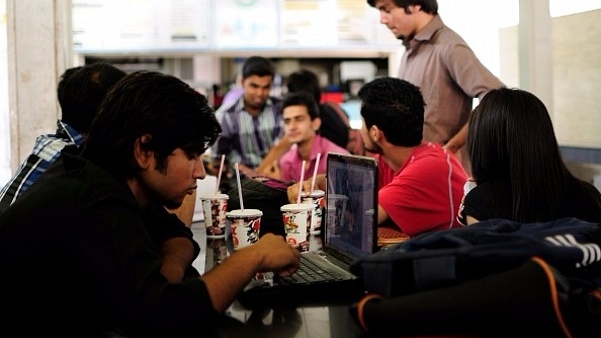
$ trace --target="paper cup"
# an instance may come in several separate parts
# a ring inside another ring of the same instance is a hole
[[[230,232],[232,239],[233,250],[237,250],[251,245],[259,240],[260,225],[262,213],[262,211],[257,209],[236,209],[227,213],[226,216],[230,224]]]
[[[305,203],[295,203],[293,204],[286,204],[281,207],[285,233],[287,242],[292,246],[302,252],[309,251],[309,237],[313,204]]]
[[[206,229],[207,238],[224,238],[226,230],[226,215],[229,196],[226,194],[212,194],[208,195],[204,195],[200,197],[204,216],[204,222]]]
[[[313,205],[313,206],[310,230],[310,234],[320,234],[322,224],[323,212],[325,205],[325,191],[321,190],[315,190],[310,194],[306,193],[308,192],[303,192],[301,196],[301,201],[304,203],[308,203]]]
[[[328,236],[340,236],[343,224],[344,219],[344,215],[346,211],[348,200],[348,196],[344,195],[336,194],[329,194],[327,198],[327,217],[326,224],[328,228],[327,230]]]

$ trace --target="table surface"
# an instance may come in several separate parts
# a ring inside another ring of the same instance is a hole
[[[236,301],[226,312],[227,317],[219,333],[224,337],[259,337],[266,338],[270,337],[285,338],[289,337],[300,338],[309,338],[366,337],[350,314],[349,309],[350,304],[346,305],[319,306],[307,306],[292,308],[277,308],[252,311],[243,307]],[[207,239],[203,221],[192,222],[191,228],[195,239],[201,246],[201,251],[198,257],[193,263],[194,267],[201,273],[208,267],[213,266],[216,259],[224,259],[227,255],[227,249],[222,245],[223,241]],[[318,235],[311,235],[311,249],[320,247],[321,241]]]

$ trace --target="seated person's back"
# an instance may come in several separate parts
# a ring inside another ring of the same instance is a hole
[[[562,160],[550,117],[543,103],[531,93],[517,89],[501,88],[493,90],[486,95],[470,116],[467,142],[472,166],[473,179],[465,184],[467,193],[460,207],[460,219],[465,224],[471,224],[481,220],[496,218],[504,218],[522,222],[536,222],[549,221],[565,217],[574,217],[593,222],[601,222],[601,193],[591,184],[579,179],[572,175]]]

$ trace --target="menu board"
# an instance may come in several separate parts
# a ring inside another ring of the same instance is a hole
[[[279,30],[278,25],[278,4],[279,0],[216,0],[214,10],[215,14],[214,37],[214,47],[217,49],[230,49],[234,48],[238,49],[253,48],[274,48],[278,46],[278,34]]]
[[[169,52],[219,50],[319,48],[332,48],[362,45],[364,47],[388,44],[398,45],[393,36],[379,21],[379,12],[364,1],[350,0],[72,0],[73,43],[75,52],[82,53],[122,52],[135,51],[147,52],[162,51]]]
[[[98,51],[109,50],[166,50],[205,49],[210,46],[211,16],[211,2],[207,0],[179,0],[175,1],[153,0],[72,0],[73,43],[75,51],[94,50]]]

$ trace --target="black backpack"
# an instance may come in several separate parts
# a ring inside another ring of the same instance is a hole
[[[351,270],[362,278],[365,288],[370,294],[356,311],[357,319],[364,328],[378,336],[416,334],[462,334],[494,336],[601,337],[601,225],[573,218],[566,218],[544,223],[521,223],[500,219],[486,220],[470,226],[418,235],[409,240],[360,259],[352,265]]]

